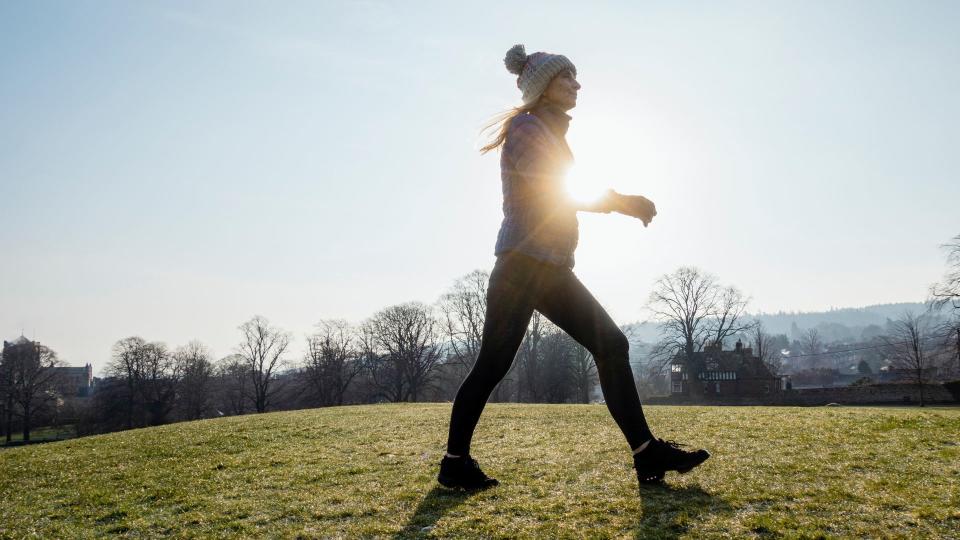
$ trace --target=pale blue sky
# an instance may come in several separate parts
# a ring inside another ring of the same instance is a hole
[[[696,265],[751,294],[754,310],[811,310],[920,299],[945,268],[939,245],[959,232],[960,4],[953,2],[762,2],[702,3],[482,2],[91,2],[0,3],[0,228],[0,334],[9,340],[21,331],[52,346],[70,363],[103,365],[115,340],[136,334],[174,346],[200,338],[220,357],[232,351],[241,321],[260,313],[298,337],[292,357],[300,356],[305,333],[322,317],[359,321],[387,305],[412,300],[432,302],[461,274],[493,265],[492,251],[501,214],[497,156],[477,154],[479,128],[490,115],[520,100],[514,79],[502,66],[502,56],[513,43],[567,55],[577,65],[582,88],[569,135],[579,179],[652,197],[661,213],[648,230],[627,216],[582,216],[577,272],[619,323],[646,318],[643,307],[654,278],[683,264]]]

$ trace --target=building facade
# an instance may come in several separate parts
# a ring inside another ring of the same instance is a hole
[[[54,384],[64,397],[87,397],[92,393],[93,381],[93,374],[92,365],[88,363],[83,367],[54,367]]]
[[[695,353],[690,362],[682,353],[672,360],[670,366],[671,396],[682,397],[722,398],[758,397],[778,393],[783,390],[783,381],[772,373],[760,358],[753,356],[751,347],[745,347],[739,339],[733,351],[723,351],[721,345],[706,346],[703,351]]]
[[[92,365],[88,363],[82,367],[56,366],[42,368],[52,372],[52,377],[49,378],[49,386],[63,397],[86,397],[92,394],[94,379]],[[11,357],[17,349],[28,345],[39,346],[40,344],[25,337],[21,336],[11,342],[3,341],[3,352],[0,358],[0,365],[4,364],[2,359]]]

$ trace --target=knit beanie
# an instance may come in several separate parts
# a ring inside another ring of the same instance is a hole
[[[518,44],[508,50],[504,59],[507,70],[511,73],[518,75],[517,85],[521,90],[524,104],[528,104],[537,100],[555,76],[568,68],[576,75],[576,68],[570,60],[562,55],[540,52],[536,52],[528,56],[525,51],[524,45]]]

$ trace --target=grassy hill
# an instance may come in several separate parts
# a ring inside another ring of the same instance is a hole
[[[489,405],[479,425],[473,452],[488,473],[501,479],[501,486],[474,495],[445,489],[435,484],[436,465],[444,450],[449,404],[406,404],[332,408],[200,421],[0,451],[0,537],[84,537],[121,533],[132,536],[435,537],[714,537],[775,536],[958,537],[960,523],[960,409],[648,407],[648,417],[657,435],[709,448],[715,457],[687,476],[668,476],[669,486],[638,489],[625,443],[603,405]]]

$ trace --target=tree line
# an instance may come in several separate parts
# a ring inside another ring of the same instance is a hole
[[[292,349],[293,335],[258,315],[239,325],[239,339],[233,353],[215,360],[206,346],[196,341],[171,349],[166,344],[134,336],[118,340],[92,398],[79,402],[57,385],[56,370],[61,364],[55,352],[36,342],[22,339],[5,347],[0,362],[0,412],[8,442],[14,425],[23,430],[25,441],[39,416],[45,423],[59,419],[73,423],[82,434],[158,425],[177,421],[278,410],[365,403],[452,400],[479,353],[483,329],[489,273],[477,270],[459,278],[434,304],[412,302],[386,307],[357,325],[340,319],[319,320],[299,354]],[[745,341],[774,374],[784,372],[786,335],[771,335],[747,315],[748,296],[697,268],[682,267],[657,279],[646,305],[655,321],[660,324],[661,339],[649,346],[634,372],[642,396],[667,392],[664,371],[674,357],[685,356],[693,365],[703,347],[736,338]],[[591,402],[598,378],[591,353],[536,312],[508,373],[491,395],[491,401],[566,403]],[[890,363],[913,373],[919,385],[935,363],[948,364],[952,353],[960,369],[960,235],[948,245],[948,274],[931,288],[931,307],[947,308],[947,319],[936,319],[929,314],[908,314],[889,324],[887,335],[877,336]],[[830,352],[814,328],[790,344],[794,356],[818,359]]]
[[[118,340],[88,408],[79,422],[81,431],[91,433],[158,425],[175,421],[293,409],[367,403],[452,400],[479,352],[486,307],[487,272],[476,270],[456,280],[435,304],[410,302],[387,307],[357,325],[337,318],[318,321],[299,355],[293,348],[293,335],[258,315],[238,326],[239,340],[232,354],[216,360],[201,342],[192,342],[175,349],[135,336]],[[509,374],[490,397],[492,401],[571,403],[588,403],[597,381],[595,365],[588,351],[539,314],[534,315]]]

